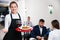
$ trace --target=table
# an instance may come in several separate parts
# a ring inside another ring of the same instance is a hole
[[[25,34],[25,32],[29,32],[33,30],[33,28],[31,26],[29,29],[23,30],[20,28],[16,28],[16,31],[20,32],[24,32],[24,36]],[[25,40],[25,36],[24,39]]]

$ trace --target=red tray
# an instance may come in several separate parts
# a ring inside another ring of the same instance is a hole
[[[16,31],[21,32],[29,32],[33,30],[33,28],[27,29],[28,30],[23,30],[19,28],[16,28]]]

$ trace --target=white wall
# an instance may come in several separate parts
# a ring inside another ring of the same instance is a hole
[[[51,26],[51,21],[55,19],[58,19],[60,22],[60,17],[59,19],[60,15],[60,3],[59,5],[60,1],[58,0],[25,0],[25,6],[27,10],[26,13],[26,17],[29,16],[31,17],[31,20],[35,26],[38,22],[39,20],[40,19],[42,18],[46,21],[45,24],[48,28],[49,27]],[[49,10],[48,7],[48,5],[53,5],[53,14],[50,14],[48,10]]]
[[[16,3],[18,3],[18,12],[20,13],[22,21],[22,24],[25,20],[26,22],[26,18],[25,9],[25,0],[20,0]]]

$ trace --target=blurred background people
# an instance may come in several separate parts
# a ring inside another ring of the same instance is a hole
[[[5,21],[5,29],[4,27],[3,32],[7,32],[6,33],[3,39],[4,40],[22,40],[21,32],[18,32],[15,30],[16,28],[21,26],[21,18],[19,13],[17,12],[18,8],[18,4],[14,1],[12,1],[9,6],[11,10],[11,13],[7,15],[6,14]]]
[[[29,17],[28,15],[27,20],[28,21],[24,22],[24,26],[34,27],[33,26],[33,25],[31,21],[30,16]],[[25,32],[24,37],[27,39],[25,40],[29,40],[30,36],[30,32]]]
[[[41,40],[42,38],[42,36],[43,38],[45,34],[46,36],[47,31],[46,27],[44,25],[45,22],[44,19],[40,19],[39,22],[39,24],[35,26],[34,27],[31,33],[31,37],[30,40],[36,40],[34,39]]]
[[[28,16],[27,19],[28,20],[23,23],[27,26],[33,27],[33,24],[32,24],[30,16]]]
[[[60,32],[59,25],[59,21],[58,20],[54,20],[51,22],[52,26],[53,29],[51,30],[54,30],[49,33],[49,37],[48,40],[60,40]]]

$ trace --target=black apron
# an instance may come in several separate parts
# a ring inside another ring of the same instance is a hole
[[[12,18],[12,14],[10,14],[11,18],[11,24],[8,30],[8,31],[4,37],[3,40],[22,40],[21,32],[18,32],[15,30],[16,28],[21,26],[22,25],[21,22],[21,18],[19,14],[18,13],[19,19],[14,19]],[[9,20],[9,19],[8,18],[8,20]]]

